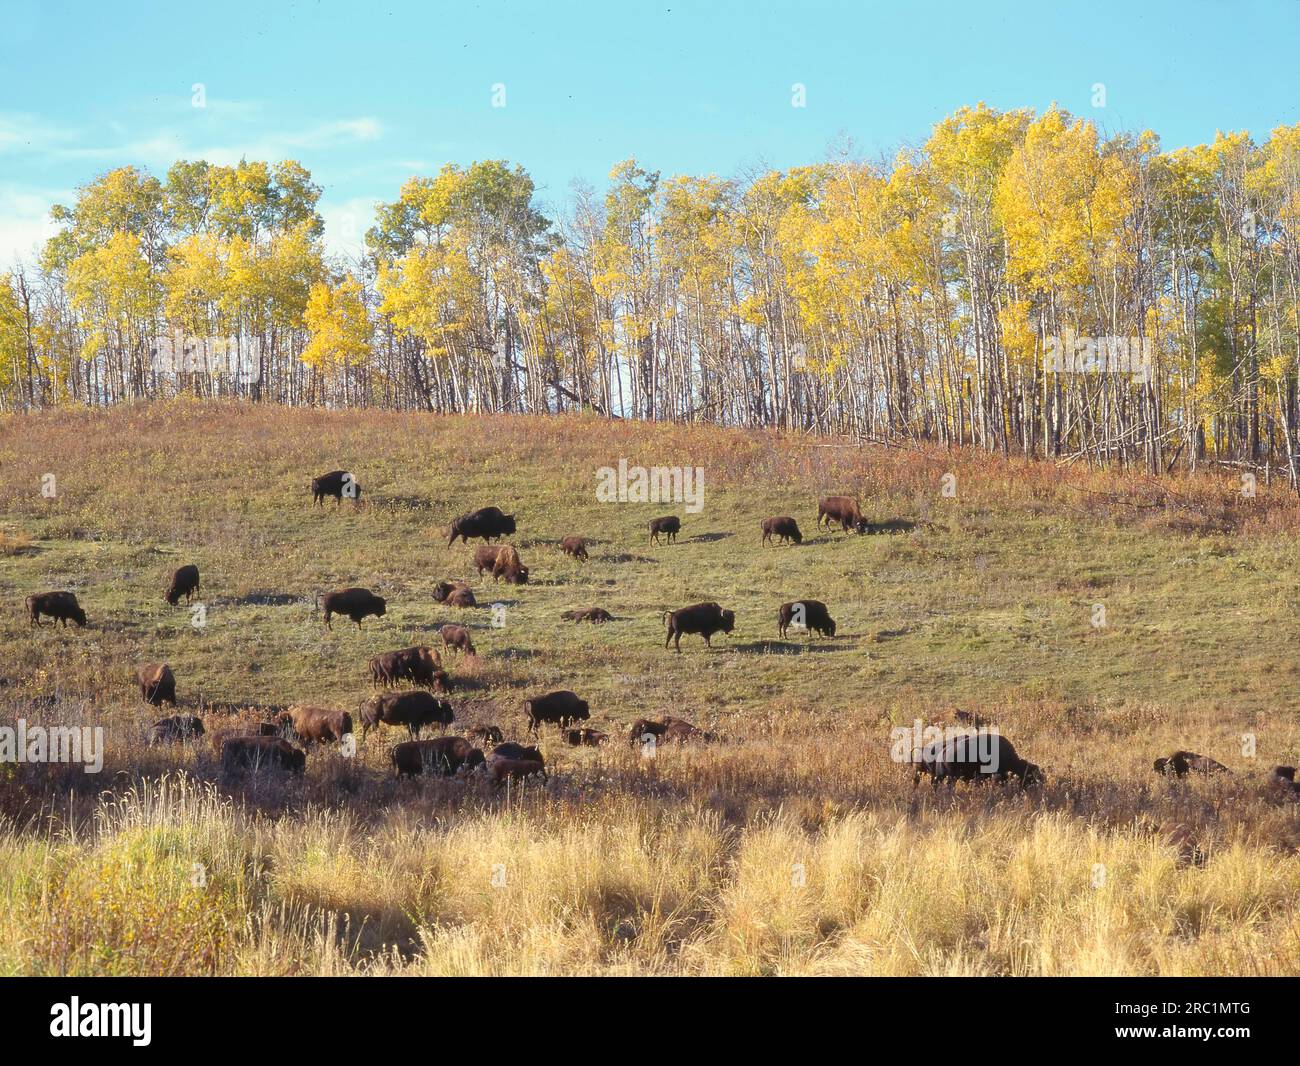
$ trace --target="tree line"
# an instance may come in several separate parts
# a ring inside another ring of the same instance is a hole
[[[8,411],[63,403],[101,404],[178,393],[289,404],[503,412],[590,410],[608,417],[711,422],[896,442],[926,440],[1092,464],[1119,463],[1157,472],[1214,462],[1279,467],[1296,486],[1300,472],[1300,125],[1275,129],[1262,145],[1245,133],[1218,133],[1212,143],[1164,152],[1154,132],[1108,134],[1060,109],[997,111],[982,104],[948,116],[922,145],[880,163],[843,159],[737,177],[662,176],[629,159],[612,168],[605,193],[577,187],[555,220],[544,216],[526,170],[499,160],[409,178],[392,202],[378,204],[362,256],[344,262],[325,253],[318,187],[300,163],[178,161],[162,179],[129,165],[96,177],[51,214],[60,227],[36,261],[0,277],[0,404]]]

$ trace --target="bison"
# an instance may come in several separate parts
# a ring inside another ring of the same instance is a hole
[[[166,663],[146,663],[137,668],[136,675],[143,699],[156,707],[166,702],[176,706],[175,681],[174,673]]]
[[[184,596],[188,605],[194,592],[198,590],[200,585],[200,578],[199,571],[196,565],[190,564],[178,568],[173,575],[168,589],[165,595],[166,602],[172,606],[178,605],[180,598]]]
[[[473,592],[468,586],[458,585],[451,592],[445,601],[448,606],[460,608],[472,608],[478,605]]]
[[[179,715],[161,720],[153,725],[149,732],[147,742],[151,746],[174,742],[182,742],[190,738],[203,735],[205,730],[201,719],[197,716]]]
[[[598,746],[608,742],[608,734],[594,729],[584,727],[565,730],[564,736],[565,742],[571,746]]]
[[[613,616],[604,608],[596,607],[588,607],[562,612],[561,617],[565,621],[582,622],[589,622],[595,624],[605,623],[613,620]]]
[[[1158,758],[1154,761],[1153,768],[1159,774],[1183,777],[1191,773],[1205,774],[1230,773],[1227,767],[1213,759],[1194,752],[1180,750],[1167,757]]]
[[[845,532],[851,529],[860,534],[865,533],[870,525],[862,517],[858,504],[853,498],[846,496],[829,496],[819,501],[817,524],[820,529],[824,520],[827,530],[831,528],[832,523],[838,521]]]
[[[442,776],[452,776],[462,769],[471,770],[485,763],[484,753],[461,737],[450,736],[426,740],[407,741],[397,744],[390,754],[390,761],[397,777],[418,775],[427,771]]]
[[[344,736],[353,733],[352,715],[348,712],[308,706],[295,706],[280,714],[278,721],[282,728],[291,728],[298,738],[304,743],[341,741]]]
[[[584,721],[590,718],[589,704],[571,691],[559,690],[524,701],[523,707],[529,722],[529,731],[536,734],[540,725],[546,723],[553,723],[564,727],[575,721]]]
[[[437,681],[442,663],[439,654],[428,646],[413,646],[376,655],[368,661],[373,684],[388,687],[395,685],[400,681],[407,680],[417,684],[437,687]]]
[[[579,561],[588,561],[589,557],[584,538],[576,535],[570,535],[563,538],[560,545],[562,552]]]
[[[437,724],[446,727],[455,719],[450,703],[418,689],[401,692],[383,692],[375,695],[363,704],[360,713],[363,738],[368,734],[369,730],[381,723],[392,726],[406,726],[413,739],[418,739],[420,731],[423,727]]]
[[[736,616],[732,610],[724,610],[717,602],[704,602],[670,612],[664,612],[662,618],[666,622],[667,632],[664,648],[673,642],[679,654],[681,636],[687,634],[698,634],[703,636],[707,646],[711,647],[711,636],[718,632],[733,633]]]
[[[1272,784],[1293,794],[1300,793],[1300,785],[1295,781],[1296,767],[1288,766],[1275,766],[1270,773],[1269,778]]]
[[[676,516],[665,516],[650,520],[649,526],[649,543],[659,543],[660,534],[665,534],[668,543],[674,543],[681,528],[681,520]]]
[[[440,631],[445,647],[449,649],[453,648],[467,655],[476,655],[476,650],[473,644],[469,630],[465,627],[457,624],[446,624],[441,627]]]
[[[280,728],[274,722],[255,722],[216,730],[211,736],[211,742],[215,753],[219,756],[226,740],[237,737],[280,737]]]
[[[231,737],[223,743],[221,753],[221,765],[223,772],[230,773],[242,770],[278,769],[301,773],[305,770],[306,754],[284,739],[264,736]]]
[[[448,548],[460,537],[467,545],[470,539],[482,538],[485,542],[515,534],[517,530],[515,516],[504,514],[498,507],[490,506],[456,518],[451,524]]]
[[[327,628],[331,628],[330,619],[335,614],[348,617],[360,627],[362,619],[370,615],[382,616],[386,614],[386,600],[365,588],[350,587],[328,593],[319,601],[324,611],[324,618]]]
[[[792,623],[800,623],[810,634],[814,631],[825,637],[834,637],[836,632],[836,622],[830,618],[826,605],[820,601],[810,599],[790,602],[780,605],[778,619],[778,631],[780,638],[784,639]]]
[[[323,500],[327,495],[336,498],[336,506],[340,505],[345,495],[359,505],[361,488],[351,472],[336,470],[312,479],[311,490],[314,505],[323,505]]]
[[[1041,784],[1044,779],[1043,770],[1019,756],[1011,742],[1001,735],[993,732],[966,733],[932,743],[913,755],[913,788],[917,785],[923,772],[931,775],[932,786],[942,781],[952,784],[957,780],[989,780],[995,778],[1002,784],[1011,776],[1017,777],[1023,787]]]
[[[494,581],[504,577],[508,584],[524,584],[528,582],[529,568],[523,565],[516,549],[510,544],[499,549],[492,569]]]
[[[657,742],[667,732],[668,723],[643,718],[637,720],[631,727],[629,735],[629,742],[632,746],[643,745],[647,743],[646,737],[652,737]]]
[[[538,761],[544,761],[540,749],[534,746],[527,746],[512,742],[496,744],[490,756],[490,760],[503,759],[522,759]]]
[[[699,728],[687,721],[669,716],[664,719],[662,723],[664,727],[663,732],[658,736],[658,740],[663,743],[709,742],[717,740],[716,734]]]
[[[787,516],[765,518],[761,524],[762,534],[762,543],[767,544],[774,536],[778,538],[780,543],[791,541],[795,544],[802,544],[802,535],[794,518]]]
[[[488,724],[471,728],[466,735],[472,741],[477,741],[481,744],[500,743],[503,739],[503,732],[496,724]]]
[[[486,544],[476,547],[472,562],[480,576],[486,571],[492,572],[495,567],[498,554],[505,547],[501,545]],[[445,583],[448,587],[448,592],[452,586],[449,583]]]
[[[548,778],[544,763],[541,759],[509,759],[492,759],[488,764],[490,779],[494,788],[498,788],[512,780],[521,780],[534,775],[541,775],[544,783]]]
[[[54,619],[56,623],[61,621],[65,628],[70,619],[80,627],[85,626],[87,621],[86,614],[79,604],[74,593],[67,591],[55,591],[28,596],[25,601],[31,624],[41,627],[40,615],[44,614]]]

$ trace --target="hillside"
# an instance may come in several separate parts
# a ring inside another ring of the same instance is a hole
[[[1300,510],[1280,483],[1247,498],[1228,475],[1158,480],[941,450],[843,446],[799,437],[570,418],[444,417],[178,403],[7,417],[0,425],[0,708],[5,719],[102,724],[108,744],[103,773],[27,764],[0,768],[1,972],[658,972],[1089,973],[1300,972],[1292,902],[1300,886],[1296,808],[1264,782],[1272,765],[1300,761],[1294,687]],[[552,782],[497,796],[475,781],[394,782],[386,758],[397,732],[371,736],[354,760],[313,752],[304,781],[224,782],[207,745],[146,749],[143,732],[160,715],[139,700],[134,664],[163,659],[175,669],[182,708],[215,723],[235,708],[311,703],[354,710],[370,693],[367,658],[412,643],[435,644],[445,621],[471,625],[478,660],[449,659],[458,726],[492,722],[522,740],[522,699],[557,687],[577,690],[616,742],[603,749],[568,749],[552,729],[542,737]],[[889,756],[890,727],[951,719],[956,706],[989,718],[1049,775],[1044,789],[918,789]],[[489,503],[515,514],[529,584],[510,587],[474,573],[471,547],[446,545],[450,518]],[[703,468],[704,506],[596,502],[596,471],[620,464]],[[722,734],[725,742],[640,758],[622,742],[633,719],[669,713]],[[704,599],[736,610],[736,632],[664,651],[662,612]],[[839,627],[832,640],[777,639],[777,607],[800,596],[825,600]],[[71,588],[90,615],[86,629],[30,628],[22,605],[30,592]],[[387,597],[387,616],[323,627],[316,594],[352,584]],[[900,531],[862,536],[815,529],[817,498],[832,491],[858,495],[867,518]],[[1238,772],[1186,785],[1156,778],[1150,760],[1180,747],[1206,752]],[[173,568],[190,561],[201,568],[205,625],[161,598]],[[356,473],[363,504],[311,506],[309,478],[337,467]],[[760,520],[788,513],[801,524],[801,546],[761,546]],[[467,578],[482,606],[466,612],[433,601],[435,583]],[[684,519],[678,544],[647,544],[646,521],[671,512]],[[592,605],[614,614],[603,627],[561,622],[562,610]],[[557,546],[571,532],[588,537],[590,562],[573,562]]]

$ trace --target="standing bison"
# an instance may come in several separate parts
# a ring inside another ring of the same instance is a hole
[[[136,675],[142,698],[153,706],[159,706],[165,702],[176,705],[175,682],[174,674],[166,663],[146,663],[137,668]]]
[[[576,535],[570,535],[564,537],[560,545],[562,552],[579,561],[587,561],[589,557],[584,538]]]
[[[414,646],[403,649],[382,653],[371,658],[368,663],[372,679],[372,684],[387,687],[395,685],[400,681],[409,681],[423,685],[434,686],[441,671],[441,659],[437,652],[426,646]]]
[[[352,718],[349,712],[306,706],[293,706],[281,714],[277,720],[281,728],[290,728],[301,742],[311,743],[338,742],[353,732]]]
[[[70,619],[80,627],[85,626],[87,619],[84,611],[79,604],[75,595],[69,591],[56,591],[32,595],[26,598],[25,603],[31,623],[41,628],[40,616],[43,614],[52,618],[56,623],[61,621],[65,628]]]
[[[791,625],[807,630],[810,634],[814,631],[825,637],[834,637],[836,630],[836,622],[830,617],[826,604],[816,600],[802,600],[782,604],[779,609],[778,622],[778,634],[784,640]]]
[[[451,524],[448,548],[459,538],[467,545],[470,539],[481,538],[486,541],[515,534],[517,530],[515,516],[505,514],[497,507],[489,506],[456,518]]]
[[[180,598],[184,596],[188,605],[191,600],[193,593],[199,589],[200,583],[199,571],[196,565],[190,564],[179,568],[174,572],[168,589],[165,595],[166,602],[172,606],[178,605]]]
[[[735,625],[735,611],[723,609],[717,602],[706,602],[664,613],[662,617],[666,621],[667,633],[664,646],[665,650],[672,641],[680,654],[680,638],[686,634],[698,634],[703,636],[707,646],[711,647],[711,636],[719,632],[732,633]]]
[[[571,691],[559,690],[525,701],[523,707],[529,722],[529,731],[535,734],[541,724],[556,724],[563,727],[575,722],[590,719],[589,704]]]
[[[386,613],[386,600],[367,589],[352,587],[328,593],[319,601],[324,611],[324,618],[327,628],[332,628],[330,622],[332,615],[336,614],[350,618],[360,627],[362,619],[371,615],[383,617]]]
[[[791,541],[795,544],[802,544],[802,535],[794,518],[787,516],[781,516],[764,519],[761,525],[762,533],[762,544],[767,544],[775,535],[780,543]]]
[[[674,543],[681,528],[681,520],[676,516],[665,516],[650,520],[649,526],[649,543],[659,543],[661,533],[665,536],[669,544]]]
[[[336,499],[336,506],[340,505],[345,495],[359,505],[361,488],[351,472],[336,470],[315,478],[311,481],[311,493],[313,497],[313,505],[323,505],[324,497],[331,496]]]
[[[428,692],[414,690],[399,692],[381,692],[363,703],[360,713],[363,739],[376,725],[407,726],[412,739],[418,739],[420,731],[426,726],[440,725],[446,728],[455,718],[449,701],[434,697]]]
[[[453,648],[467,655],[473,656],[477,654],[469,630],[464,626],[449,623],[442,626],[440,631],[445,647],[449,649]]]
[[[504,577],[508,584],[524,584],[528,582],[529,568],[523,565],[516,549],[511,545],[506,545],[498,551],[492,569],[494,581]]]
[[[851,529],[860,534],[865,533],[870,526],[862,517],[858,504],[853,498],[846,496],[830,496],[819,501],[817,524],[820,529],[824,521],[828,531],[833,522],[839,522],[842,530],[846,532]]]

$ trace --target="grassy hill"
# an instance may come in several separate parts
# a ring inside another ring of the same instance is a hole
[[[927,449],[866,448],[774,435],[585,420],[308,411],[181,403],[8,417],[0,430],[0,712],[9,719],[102,725],[108,738],[105,769],[0,765],[0,972],[1113,973],[1300,972],[1293,902],[1300,888],[1298,809],[1264,781],[1271,765],[1300,761],[1294,689],[1300,509],[1279,482],[1247,497],[1230,475],[1159,480]],[[558,687],[575,689],[619,742],[599,750],[571,749],[544,733],[551,784],[495,796],[479,781],[393,781],[386,758],[397,733],[370,737],[355,759],[313,752],[304,781],[223,782],[209,748],[146,749],[143,731],[160,715],[140,702],[132,668],[146,659],[171,663],[183,706],[217,723],[236,708],[311,703],[354,709],[371,692],[365,661],[378,651],[438,640],[437,627],[452,620],[472,626],[478,660],[450,660],[458,727],[491,721],[522,738],[522,699]],[[951,721],[956,706],[989,717],[1050,775],[1044,789],[918,789],[888,754],[891,726]],[[471,548],[445,546],[449,519],[487,503],[515,512],[529,584],[506,587],[474,574]],[[705,507],[596,502],[596,470],[619,463],[702,467]],[[722,734],[727,742],[641,758],[620,741],[636,717],[672,713]],[[737,611],[737,632],[665,652],[661,612],[709,598]],[[858,494],[869,520],[897,520],[902,532],[864,536],[816,530],[816,499],[829,491]],[[363,585],[388,598],[387,616],[325,630],[314,597],[342,585]],[[825,600],[839,626],[834,640],[777,639],[777,606],[800,596]],[[54,588],[74,589],[91,619],[86,630],[29,627],[23,597]],[[1213,755],[1237,771],[1230,779],[1170,784],[1150,772],[1151,759],[1181,746]],[[172,569],[192,561],[202,570],[205,625],[161,598]],[[336,467],[356,473],[364,503],[311,507],[309,478]],[[758,523],[780,513],[799,519],[802,546],[761,547]],[[431,599],[435,583],[468,578],[482,607],[455,611]],[[683,515],[679,544],[648,545],[647,520],[665,512]],[[560,621],[564,609],[602,605],[616,620],[594,628]],[[590,563],[570,561],[557,545],[570,532],[588,537]]]

